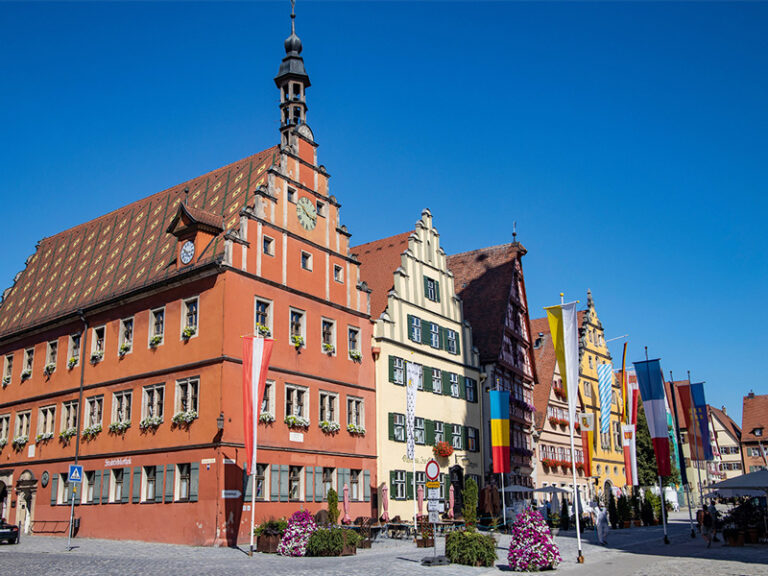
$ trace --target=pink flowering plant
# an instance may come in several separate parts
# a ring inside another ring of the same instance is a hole
[[[508,558],[510,569],[517,571],[538,571],[549,568],[554,569],[562,560],[558,547],[554,543],[549,529],[542,517],[538,512],[526,509],[518,515],[512,527],[512,539],[510,543]]]
[[[277,550],[278,554],[285,556],[300,557],[306,555],[307,544],[311,535],[317,530],[317,526],[311,513],[306,510],[301,510],[296,512],[289,518],[287,527]]]

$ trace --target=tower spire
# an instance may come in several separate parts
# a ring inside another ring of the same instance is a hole
[[[278,73],[274,80],[281,93],[280,109],[281,113],[281,129],[283,145],[288,145],[288,138],[291,128],[306,124],[306,114],[307,110],[305,89],[310,86],[309,78],[304,67],[304,63],[301,53],[303,48],[300,38],[296,35],[295,26],[295,0],[291,0],[291,35],[283,42],[286,54],[282,60]]]

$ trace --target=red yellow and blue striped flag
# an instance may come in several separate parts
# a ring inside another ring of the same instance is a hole
[[[510,396],[508,391],[499,391],[493,390],[489,392],[490,406],[491,438],[493,473],[509,473],[511,470],[510,455],[510,435],[509,410]]]

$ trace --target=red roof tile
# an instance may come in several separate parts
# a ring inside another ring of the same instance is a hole
[[[741,440],[741,430],[734,420],[722,410],[711,406],[708,406],[711,415],[719,420],[722,425],[737,442]]]
[[[537,375],[533,398],[535,408],[534,421],[537,429],[541,430],[545,422],[557,360],[549,329],[547,318],[531,319],[532,340],[539,345],[534,347],[535,362]],[[539,341],[539,333],[544,334]]]
[[[239,212],[258,185],[266,180],[266,171],[277,159],[278,147],[274,147],[133,203],[98,218],[42,240],[11,288],[6,291],[0,307],[0,337],[46,321],[65,316],[77,310],[161,281],[178,273],[174,265],[176,239],[166,231],[185,195],[184,190],[188,188],[188,208],[209,224],[216,223],[226,230],[239,225]],[[195,266],[201,266],[222,257],[224,244],[219,236],[199,256]]]
[[[765,441],[768,434],[768,395],[748,395],[743,397],[742,426],[742,442],[757,442],[758,440]],[[753,429],[763,427],[762,437],[757,437],[751,433]]]
[[[464,317],[472,324],[474,343],[479,351],[481,361],[492,361],[498,359],[501,349],[505,320],[514,274],[515,259],[520,255],[525,254],[525,249],[518,243],[511,243],[448,256],[448,266],[454,275],[454,283],[455,291],[463,301]]]
[[[361,263],[360,270],[360,276],[362,281],[366,282],[371,291],[371,318],[377,319],[387,307],[389,291],[393,288],[394,282],[393,274],[401,264],[401,256],[408,248],[408,238],[414,232],[410,231],[393,236],[351,248],[349,253],[354,254]]]

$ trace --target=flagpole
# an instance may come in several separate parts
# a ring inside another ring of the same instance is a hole
[[[678,458],[680,462],[681,470],[681,483],[683,479],[682,476],[686,477],[683,483],[688,507],[690,528],[691,528],[691,537],[695,539],[695,531],[693,525],[692,513],[689,486],[687,479],[687,474],[685,471],[685,463],[681,438],[678,421],[678,416],[676,398],[674,379],[672,371],[670,369],[670,393],[672,402],[673,420],[677,442],[678,452]]]
[[[691,399],[690,403],[691,409],[691,417],[693,432],[693,440],[694,440],[691,451],[691,461],[694,462],[694,450],[697,458],[695,459],[698,482],[699,500],[699,505],[703,508],[703,494],[701,480],[700,461],[698,458],[699,453],[697,435],[698,421],[698,417],[696,410],[691,387],[690,371],[687,371],[688,382]],[[703,451],[703,438],[702,440],[702,453]]]
[[[662,520],[664,532],[664,541],[666,545],[670,543],[667,533],[666,514],[665,498],[663,489],[662,478],[660,474],[658,476],[660,495],[661,504]],[[646,363],[645,365],[646,369],[646,373],[648,381],[650,382],[650,369],[648,361],[648,357],[647,346],[645,346],[645,357]]]
[[[258,410],[261,411],[261,402],[257,392],[257,398],[254,404],[254,408],[252,412],[252,419],[254,420],[253,429],[253,452],[251,456],[251,486],[252,490],[251,509],[250,543],[249,556],[253,557],[254,545],[255,515],[255,495],[256,489],[255,480],[257,463],[257,440],[258,420],[255,416],[257,407],[256,402],[258,400]]]

